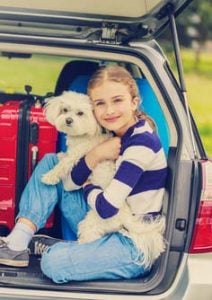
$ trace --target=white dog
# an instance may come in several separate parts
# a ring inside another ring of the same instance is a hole
[[[63,180],[65,190],[69,191],[77,188],[71,184],[70,181],[66,180],[70,175],[72,169],[84,155],[98,144],[112,136],[108,133],[102,133],[102,129],[98,124],[93,114],[92,107],[89,97],[87,95],[69,91],[70,92],[65,92],[60,96],[50,98],[45,105],[45,115],[48,122],[55,126],[58,131],[66,133],[67,137],[67,153],[58,153],[59,162],[56,166],[42,177],[42,182],[52,185],[56,184]],[[113,177],[115,170],[115,166],[114,162],[108,160],[98,165],[92,173],[91,178],[92,183],[100,185],[103,188],[108,185]]]
[[[45,114],[48,122],[55,126],[58,131],[66,133],[67,137],[67,153],[58,153],[59,163],[51,170],[42,176],[42,182],[46,184],[53,185],[59,183],[62,179],[65,190],[70,191],[76,188],[70,180],[70,173],[75,164],[89,151],[98,144],[112,136],[108,133],[102,133],[102,129],[98,124],[94,116],[90,100],[87,95],[70,91],[64,93],[60,96],[50,98],[45,106]],[[165,247],[163,236],[163,232],[165,227],[165,223],[164,218],[159,218],[151,222],[145,222],[132,215],[132,213],[126,201],[126,202],[115,216],[107,219],[102,219],[94,210],[90,210],[87,214],[84,220],[81,221],[78,228],[78,243],[84,243],[91,242],[108,233],[120,231],[131,237],[138,248],[144,254],[141,264],[149,267],[158,256],[164,251]],[[104,162],[99,163],[97,167],[93,170],[92,174],[89,178],[93,184],[101,186],[104,189],[111,181],[115,172],[115,163],[109,160]]]

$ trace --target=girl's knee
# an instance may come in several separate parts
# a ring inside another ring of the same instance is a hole
[[[66,243],[59,243],[52,246],[47,250],[47,251],[43,253],[41,260],[41,269],[44,275],[45,275],[56,283],[63,283],[67,282],[71,280],[70,273],[71,272],[67,272],[67,265],[71,265],[70,264],[69,258],[67,254],[66,247],[62,247],[64,246],[62,245]]]
[[[59,252],[54,250],[54,247],[50,247],[47,251],[44,252],[41,258],[41,269],[42,271],[47,277],[52,278],[52,274],[54,273],[56,265],[57,265],[56,263],[60,257]]]
[[[47,153],[49,154],[45,154],[43,158],[40,160],[35,170],[35,171],[39,173],[39,172],[43,173],[41,172],[47,172],[47,171],[52,169],[58,162],[58,159],[56,154],[54,153]]]
[[[46,153],[43,157],[41,161],[45,161],[44,162],[52,164],[52,163],[54,164],[58,162],[58,158],[56,153]]]
[[[53,271],[52,269],[54,268],[54,258],[51,251],[48,250],[42,255],[40,265],[41,263],[41,269],[44,274],[48,277],[52,279],[52,275]]]

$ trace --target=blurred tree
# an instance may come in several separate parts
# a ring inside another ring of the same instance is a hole
[[[177,19],[177,25],[180,43],[186,47],[192,47],[196,54],[195,64],[197,68],[198,66],[201,52],[205,45],[206,41],[211,40],[212,38],[212,0],[193,0],[190,4],[182,13]],[[167,50],[171,49],[169,43],[170,38],[170,34],[167,29],[160,37],[159,39],[163,40],[167,46]]]
[[[198,39],[201,44],[205,43],[206,40],[211,39],[212,39],[212,0],[205,0],[201,1],[195,0],[191,6],[190,7],[190,14],[189,23],[197,30],[198,34]],[[181,19],[180,17],[179,22]]]
[[[205,42],[212,39],[212,0],[208,0],[200,1],[196,0],[190,5],[188,10],[185,11],[185,15],[180,16],[178,20],[178,24],[183,27],[187,37],[196,54],[195,64],[197,68],[200,60],[200,55],[205,45]]]

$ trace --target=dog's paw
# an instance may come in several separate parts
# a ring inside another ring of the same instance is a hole
[[[99,238],[101,237],[99,236],[89,236],[89,234],[87,235],[80,235],[78,238],[78,243],[81,244],[89,243],[94,241],[98,239]]]
[[[41,181],[45,184],[50,185],[54,185],[59,183],[61,179],[53,172],[51,171],[45,174],[41,177]]]
[[[79,224],[82,226],[79,226],[78,231],[78,243],[80,244],[89,243],[94,241],[98,239],[103,235],[97,230],[85,226],[83,226],[87,224],[86,223],[84,224]]]
[[[86,221],[87,221],[86,219],[81,222],[80,223],[78,227],[78,243],[81,244],[88,243],[93,241],[97,239],[97,237],[95,233],[94,232],[91,227],[85,225],[88,225]]]
[[[67,154],[63,152],[59,152],[58,154],[57,152],[57,156],[59,160],[61,160],[67,156]]]

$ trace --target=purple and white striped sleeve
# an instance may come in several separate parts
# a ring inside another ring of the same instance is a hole
[[[70,191],[79,189],[88,178],[92,171],[89,169],[85,161],[85,157],[82,157],[76,165],[75,165],[70,174],[67,178],[63,179],[63,184],[64,188],[66,191]]]
[[[104,191],[99,187],[95,186],[91,184],[87,185],[84,189],[84,196],[91,208],[95,210],[102,218],[108,218],[114,216],[122,205],[134,187],[137,183],[143,172],[142,168],[139,167],[128,161],[123,161],[117,171],[113,179],[109,185]]]
[[[90,170],[85,161],[85,157],[82,157],[77,164],[77,165],[74,166],[70,175],[71,175],[72,180],[76,185],[81,186],[88,178],[92,171],[93,170]]]

